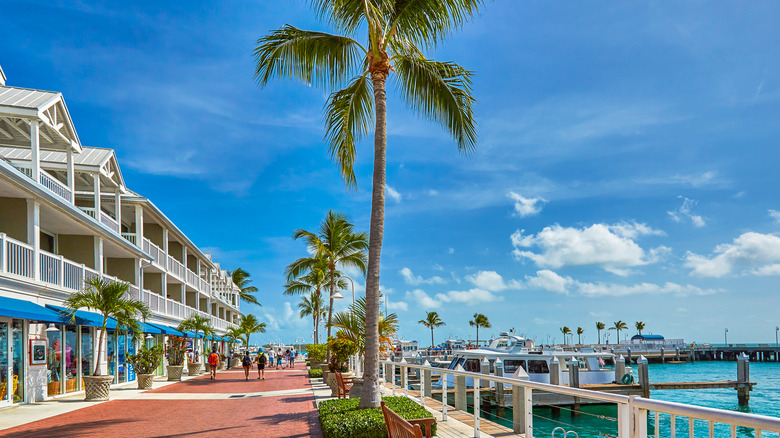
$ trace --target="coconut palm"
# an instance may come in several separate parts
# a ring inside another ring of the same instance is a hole
[[[612,327],[609,328],[609,330],[616,330],[617,332],[617,341],[618,345],[620,343],[620,339],[619,334],[620,334],[620,330],[625,330],[628,328],[626,323],[621,320],[614,322]]]
[[[473,317],[474,319],[469,321],[469,325],[476,328],[476,343],[479,347],[479,337],[478,333],[480,327],[491,328],[491,324],[488,319],[484,314],[475,313]]]
[[[596,322],[596,326],[598,334],[598,344],[601,344],[600,339],[600,332],[605,329],[605,324],[602,322]]]
[[[266,329],[266,323],[258,321],[254,314],[248,314],[246,315],[242,315],[239,321],[239,327],[245,347],[248,348],[251,334],[258,333],[265,333]]]
[[[635,321],[635,326],[638,331],[639,335],[642,335],[642,330],[646,329],[645,328],[645,323],[641,321],[637,321],[636,323]]]
[[[85,281],[85,289],[72,294],[63,302],[69,311],[69,319],[72,324],[75,320],[75,312],[81,308],[88,308],[101,314],[103,318],[98,345],[97,358],[101,358],[103,345],[106,336],[108,319],[113,318],[117,320],[118,329],[122,327],[132,330],[136,334],[141,333],[138,317],[145,320],[150,314],[147,306],[142,301],[124,298],[129,288],[129,283],[101,279],[96,276]],[[97,359],[93,376],[101,376],[101,360]]]
[[[211,320],[209,317],[198,314],[193,314],[188,318],[180,322],[177,328],[178,331],[191,331],[195,333],[196,342],[200,332],[203,332],[204,346],[205,344],[205,340],[207,336],[216,334],[211,325]],[[205,354],[199,357],[204,358]]]
[[[333,316],[332,327],[337,328],[336,337],[347,339],[355,343],[358,347],[358,352],[363,355],[366,350],[366,337],[365,332],[366,326],[366,297],[361,297],[350,307],[349,311],[336,312]],[[378,322],[378,337],[380,345],[380,353],[391,351],[392,347],[392,339],[398,328],[398,318],[395,313],[391,313],[385,316],[380,314]]]
[[[233,345],[235,341],[242,338],[243,334],[240,328],[231,326],[232,327],[227,328],[226,333],[226,337],[228,337],[229,341],[230,349],[232,350],[233,349]]]
[[[252,281],[248,272],[240,268],[227,272],[231,277],[233,282],[239,289],[239,298],[250,303],[260,306],[261,305],[253,294],[253,293],[258,292],[258,288],[254,286],[249,285]]]
[[[387,135],[386,116],[386,82],[392,71],[396,73],[398,88],[409,106],[424,117],[443,125],[455,139],[459,150],[466,152],[475,148],[476,131],[472,108],[471,72],[452,62],[440,62],[425,58],[421,50],[435,45],[477,13],[484,0],[427,0],[405,1],[370,0],[311,0],[315,13],[343,35],[301,30],[288,24],[259,39],[255,51],[257,61],[255,78],[262,87],[276,76],[302,81],[306,84],[339,90],[331,93],[325,107],[326,137],[332,158],[337,162],[348,187],[355,188],[356,181],[353,171],[357,145],[374,126],[374,165],[370,227],[370,249],[366,291],[368,310],[366,324],[376,328],[379,315],[379,273],[384,221]],[[372,328],[369,333],[361,408],[377,408],[380,402],[377,383],[379,367],[379,343]],[[368,35],[364,45],[352,38],[359,31]]]
[[[431,329],[431,348],[435,347],[434,346],[434,328],[446,325],[444,321],[442,321],[436,311],[426,312],[426,318],[417,322]]]
[[[330,299],[328,308],[327,337],[330,338],[333,306],[333,297],[340,285],[337,267],[354,268],[365,274],[366,270],[366,251],[368,247],[368,236],[363,232],[354,232],[354,226],[344,214],[330,210],[321,224],[317,234],[300,228],[293,233],[294,239],[303,239],[314,256],[299,259],[287,267],[288,281],[294,280],[303,275],[304,272],[311,272],[319,267],[324,259],[327,263],[327,267],[329,275]]]
[[[568,326],[564,326],[559,329],[563,334],[564,336],[564,345],[568,344],[567,343],[567,337],[570,333],[571,335],[571,330]]]
[[[320,319],[325,317],[327,314],[327,306],[323,306],[321,294],[317,291],[312,291],[309,297],[304,296],[298,306],[301,309],[298,315],[302,318],[310,315],[313,319],[314,345],[318,344]]]
[[[578,335],[578,344],[582,345],[581,344],[581,336],[584,332],[584,330],[582,327],[578,327],[576,331],[576,332]]]

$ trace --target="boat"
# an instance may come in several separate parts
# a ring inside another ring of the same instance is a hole
[[[418,357],[419,353],[418,342],[413,340],[406,340],[403,339],[399,340],[395,340],[393,343],[393,352],[396,358],[409,358]]]

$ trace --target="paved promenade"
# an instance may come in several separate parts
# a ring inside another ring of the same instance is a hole
[[[0,437],[194,437],[262,436],[267,437],[321,437],[313,390],[302,364],[298,370],[266,370],[266,380],[257,380],[257,370],[252,370],[249,381],[245,380],[243,370],[218,371],[217,380],[210,380],[208,374],[174,383],[156,381],[154,390],[140,391],[131,388],[112,389],[112,401],[93,403],[83,402],[83,395],[0,410]],[[21,425],[3,429],[14,424]]]

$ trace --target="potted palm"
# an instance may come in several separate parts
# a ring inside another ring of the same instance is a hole
[[[136,354],[128,356],[128,364],[132,365],[137,375],[138,389],[151,389],[152,387],[155,371],[161,363],[163,355],[163,349],[161,345],[155,345],[150,348],[144,347]]]
[[[177,330],[184,332],[187,331],[194,331],[196,336],[195,342],[197,343],[197,338],[200,332],[203,332],[204,345],[206,336],[215,334],[211,326],[211,322],[210,318],[199,314],[194,314],[179,323]],[[196,375],[200,373],[202,364],[200,361],[209,353],[204,351],[204,354],[199,355],[198,361],[188,363],[188,374],[191,376]],[[197,346],[193,347],[197,350]]]
[[[100,400],[108,400],[110,393],[110,384],[114,379],[114,375],[102,375],[101,369],[103,349],[107,331],[107,324],[110,317],[117,320],[117,330],[124,328],[130,329],[135,333],[141,333],[140,325],[137,318],[146,319],[149,314],[148,308],[141,301],[130,299],[125,297],[129,288],[128,283],[102,279],[98,277],[93,277],[85,282],[85,289],[73,294],[64,301],[65,305],[69,311],[69,318],[71,322],[75,322],[75,314],[78,309],[85,308],[96,311],[103,316],[103,320],[99,336],[96,366],[92,376],[83,376],[85,391],[85,400],[89,401]]]
[[[358,351],[358,346],[351,340],[344,338],[336,337],[338,338],[331,338],[328,342],[328,346],[331,351],[331,357],[328,366],[329,373],[325,381],[332,390],[332,396],[338,396],[337,387],[336,372],[344,374],[349,371],[348,364],[349,358]],[[350,377],[350,375],[344,377]]]
[[[168,359],[168,365],[166,366],[166,370],[168,377],[168,381],[181,381],[186,345],[185,339],[180,337],[170,337],[168,343],[166,351]]]
[[[229,351],[233,352],[235,345],[235,341],[243,337],[243,331],[238,327],[229,327],[226,334],[229,339]],[[230,367],[238,367],[240,364],[240,358],[231,356],[227,358],[230,362]]]

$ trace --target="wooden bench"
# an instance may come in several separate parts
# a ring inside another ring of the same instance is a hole
[[[409,419],[405,419],[386,406],[384,402],[380,402],[387,429],[389,438],[424,438],[422,437],[432,438],[432,425],[436,422],[435,418]],[[423,436],[423,428],[425,433]]]
[[[337,395],[339,399],[344,398],[349,398],[349,391],[352,386],[352,378],[347,378],[343,377],[342,373],[336,371],[337,387]]]

